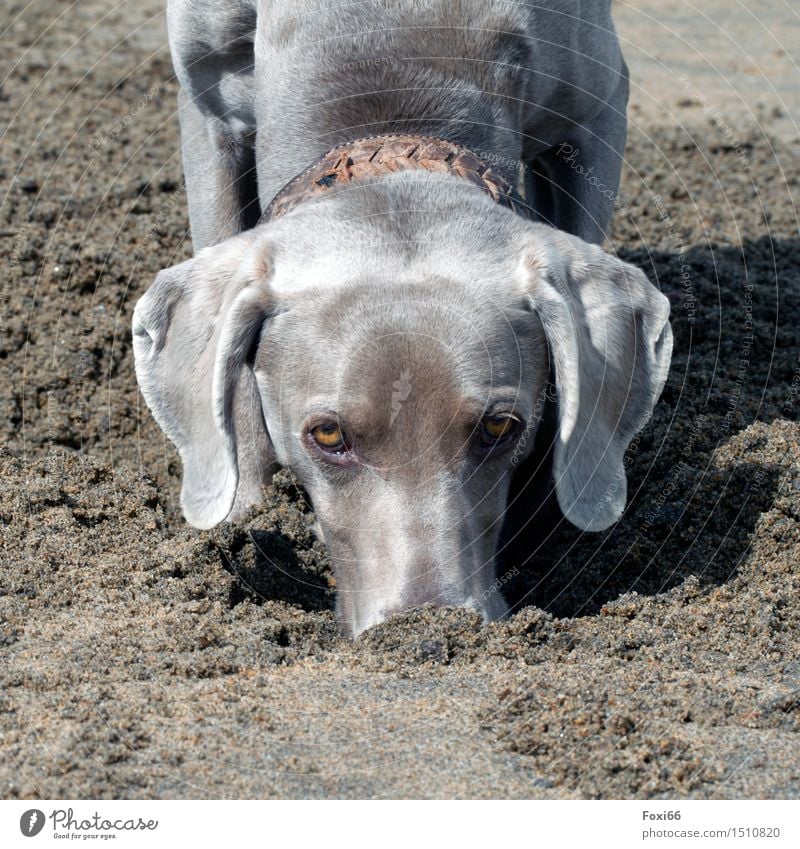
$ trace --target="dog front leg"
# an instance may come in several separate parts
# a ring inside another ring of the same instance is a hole
[[[575,126],[565,137],[564,141],[550,148],[525,165],[525,188],[527,201],[534,209],[536,218],[591,243],[602,244],[607,234],[615,206],[619,204],[619,184],[627,134],[628,77],[625,72],[612,98],[586,126]]]
[[[219,120],[213,116],[205,116],[187,93],[181,89],[178,97],[183,163],[194,252],[222,241],[256,225],[261,216],[257,188],[254,147],[249,140],[237,137]]]

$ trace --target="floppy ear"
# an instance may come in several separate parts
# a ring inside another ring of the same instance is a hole
[[[620,518],[626,504],[627,486],[623,456],[634,435],[648,421],[666,380],[671,359],[672,335],[669,323],[669,301],[650,282],[642,271],[603,252],[600,248],[541,225],[536,225],[538,237],[525,256],[524,268],[530,300],[543,325],[554,366],[559,410],[559,430],[554,450],[553,470],[558,503],[565,516],[580,529],[599,532]]]
[[[201,251],[195,258],[160,272],[146,294],[135,305],[133,320],[133,340],[136,374],[143,396],[158,423],[178,449],[184,466],[181,503],[186,520],[198,528],[207,529],[227,518],[231,519],[260,500],[262,485],[274,460],[261,408],[260,398],[251,366],[263,325],[271,310],[268,261],[263,247],[251,231]]]

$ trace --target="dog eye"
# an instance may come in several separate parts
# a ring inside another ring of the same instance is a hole
[[[516,431],[520,423],[518,419],[512,415],[502,415],[488,416],[482,420],[482,434],[484,441],[489,444],[496,443],[508,437]]]
[[[345,448],[345,441],[343,433],[338,423],[332,422],[324,422],[312,428],[310,432],[312,437],[318,445],[328,451],[338,451]]]

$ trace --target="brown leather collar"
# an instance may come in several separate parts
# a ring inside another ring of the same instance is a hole
[[[528,208],[513,186],[487,163],[466,148],[449,141],[433,137],[397,134],[372,136],[355,140],[332,149],[286,185],[273,199],[261,217],[262,222],[277,218],[305,201],[319,197],[335,186],[341,186],[364,179],[404,171],[424,171],[449,174],[462,178],[484,192],[500,205],[526,216]]]

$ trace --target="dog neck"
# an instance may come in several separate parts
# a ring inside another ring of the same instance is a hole
[[[336,189],[351,186],[362,181],[400,172],[420,171],[439,174],[448,174],[468,182],[489,196],[498,204],[522,215],[527,215],[527,207],[518,192],[505,177],[467,148],[445,139],[418,135],[390,134],[361,138],[333,148],[286,184],[271,201],[261,218],[262,222],[274,220],[302,203],[318,198]]]

